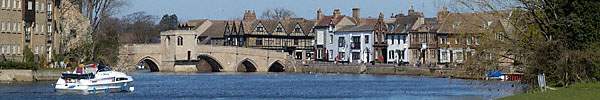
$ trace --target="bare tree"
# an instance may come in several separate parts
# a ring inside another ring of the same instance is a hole
[[[91,27],[92,31],[97,31],[99,28],[100,24],[102,24],[106,18],[107,18],[117,13],[118,13],[118,9],[123,6],[126,5],[126,2],[121,0],[71,0],[71,2],[75,5],[79,6],[81,12],[90,22]]]
[[[283,8],[277,8],[273,9],[268,9],[263,12],[261,16],[261,18],[266,19],[282,20],[283,19],[287,17],[291,17],[295,16],[295,13],[290,10]]]

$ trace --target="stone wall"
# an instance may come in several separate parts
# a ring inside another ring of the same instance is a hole
[[[32,81],[34,80],[32,72],[32,70],[0,70],[0,81]]]
[[[59,78],[61,77],[61,73],[67,70],[40,70],[36,71],[28,70],[0,70],[0,81],[55,81]]]
[[[66,71],[68,70],[36,70],[38,71],[33,71],[33,78],[37,81],[55,81],[63,75],[61,73]]]

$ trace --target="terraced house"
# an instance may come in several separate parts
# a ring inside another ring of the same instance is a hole
[[[438,15],[442,24],[437,32],[438,38],[440,60],[439,64],[446,64],[451,66],[455,66],[464,63],[479,53],[483,59],[471,59],[476,61],[487,60],[496,60],[502,63],[494,64],[492,65],[505,66],[511,66],[512,61],[506,56],[510,56],[509,51],[502,48],[485,48],[488,46],[480,46],[483,45],[495,45],[499,46],[504,45],[505,38],[513,38],[512,26],[508,22],[512,11],[500,11],[495,14],[497,12],[486,12],[464,13],[450,13],[444,8]],[[505,57],[499,56],[501,54],[505,56]]]
[[[234,46],[272,50],[277,50],[287,52],[292,55],[297,59],[309,59],[312,53],[313,47],[313,37],[314,39],[313,27],[316,21],[299,18],[285,18],[281,20],[261,20],[257,19],[254,11],[250,12],[249,10],[244,12],[244,18],[241,20],[194,20],[179,24],[180,29],[189,30],[194,30],[199,31],[200,35],[196,37],[199,44],[219,45],[228,46]]]
[[[35,60],[40,61],[47,60],[44,62],[49,62],[55,52],[59,48],[57,41],[58,37],[56,34],[56,24],[55,15],[56,7],[55,0],[0,0],[0,49],[0,61],[23,61],[24,52],[25,48],[30,48],[31,52],[35,55]]]

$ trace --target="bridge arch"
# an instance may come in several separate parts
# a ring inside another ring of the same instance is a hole
[[[269,72],[285,72],[285,67],[284,67],[282,62],[279,60],[277,60],[275,61],[269,65],[268,73]]]
[[[204,54],[202,54],[197,57],[198,59],[198,63],[196,67],[198,70],[198,72],[220,72],[223,68],[222,63],[219,62],[219,60],[215,59],[213,56]]]
[[[143,57],[139,60],[137,64],[141,64],[139,63],[143,64],[147,65],[147,66],[150,70],[152,72],[156,72],[160,71],[159,63],[158,60],[157,60],[153,57],[149,56],[145,56]]]
[[[257,70],[257,66],[255,62],[251,59],[250,58],[246,58],[242,60],[237,64],[236,69],[237,72],[256,72]]]

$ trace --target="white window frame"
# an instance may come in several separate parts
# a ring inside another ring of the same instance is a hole
[[[46,27],[45,24],[42,24],[38,27],[40,27],[39,33],[41,34],[39,35],[43,35],[45,31],[44,28]]]
[[[51,3],[47,3],[47,9],[48,13],[51,13],[53,9],[52,4]]]
[[[12,0],[6,0],[6,8],[4,9],[10,10],[11,9],[10,5],[11,5],[10,1]]]
[[[1,26],[1,32],[5,32],[5,22],[0,22],[1,24],[0,28]]]
[[[17,1],[19,0],[14,0],[13,3],[13,7],[12,8],[13,10],[17,10],[17,5],[18,5],[16,1]]]
[[[2,8],[0,9],[5,9],[6,5],[4,4],[6,4],[6,0],[2,0]]]
[[[45,8],[45,3],[44,2],[40,2],[39,8],[40,6],[40,12],[44,13],[45,11],[44,6]]]
[[[29,10],[33,10],[33,2],[29,1],[27,2],[28,6],[27,5],[28,9]]]

